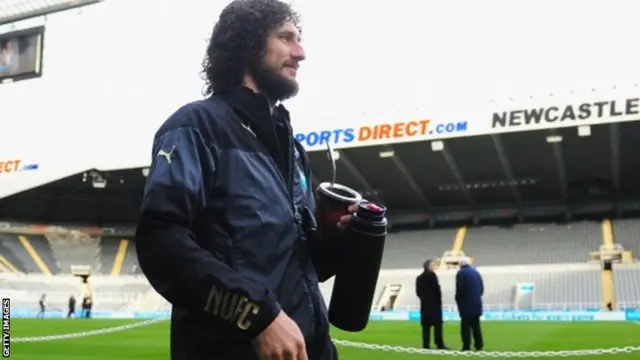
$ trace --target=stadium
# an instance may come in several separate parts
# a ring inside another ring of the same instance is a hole
[[[470,64],[456,70],[464,77],[481,68],[489,73],[475,85],[444,87],[456,79],[435,77],[450,60],[432,60],[431,89],[420,78],[397,103],[371,91],[363,101],[352,100],[339,117],[332,110],[310,105],[318,95],[313,92],[291,106],[294,114],[304,114],[294,125],[297,138],[309,152],[315,186],[333,177],[326,144],[332,145],[338,182],[387,207],[390,225],[369,324],[363,332],[353,333],[331,330],[342,359],[507,358],[640,359],[640,106],[639,55],[629,50],[615,60],[584,60],[595,74],[588,76],[559,59],[555,75],[573,73],[555,83],[538,72],[514,85],[511,74],[526,75],[528,65],[496,75],[509,60],[495,58],[495,68]],[[155,130],[176,107],[201,96],[197,68],[215,17],[227,2],[165,2],[110,0],[64,1],[0,0],[0,105],[0,239],[0,294],[3,301],[3,356],[19,359],[159,359],[168,357],[170,304],[152,288],[138,264],[135,246],[135,226],[149,169],[151,142]],[[460,352],[459,311],[454,300],[456,274],[462,257],[471,259],[485,283],[483,326],[486,348],[480,352]],[[419,302],[414,283],[426,259],[435,259],[442,292],[445,341],[453,351],[421,350]],[[319,6],[300,0],[295,3],[309,18],[309,48],[330,32]],[[592,21],[610,10],[585,5],[585,21],[574,20],[585,36],[568,35],[578,46],[587,40]],[[634,10],[628,10],[629,21],[618,21],[603,35],[634,41],[632,27]],[[89,294],[92,300],[91,316],[66,318],[70,296],[79,303]],[[408,9],[417,5],[397,4],[407,19],[405,31],[427,25]],[[143,53],[165,47],[174,44],[180,56],[160,56],[154,66]],[[544,41],[562,46],[567,38],[556,28]],[[326,301],[330,304],[334,278],[320,285]],[[364,32],[385,35],[362,18]],[[192,20],[170,29],[165,25],[187,17]],[[372,45],[380,64],[389,60]],[[44,294],[47,311],[40,313],[38,303]],[[306,87],[322,83],[320,78],[309,78]],[[343,106],[345,95],[336,96],[335,107]],[[343,10],[352,15],[362,10],[355,6]],[[334,44],[324,44],[314,54],[329,50]],[[526,52],[528,47],[513,44],[515,50]],[[407,69],[422,65],[409,59]],[[569,10],[555,9],[560,19]],[[339,15],[335,23],[348,24]]]

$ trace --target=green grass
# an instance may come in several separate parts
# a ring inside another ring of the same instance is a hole
[[[538,322],[483,322],[486,351],[529,351],[572,350],[615,347],[640,346],[640,324],[628,322],[586,322],[564,323]],[[12,343],[12,359],[25,360],[125,360],[168,359],[168,321],[114,333],[72,339],[24,343]],[[417,322],[372,322],[366,330],[360,333],[346,333],[334,330],[333,335],[336,339],[411,347],[420,347],[420,328]],[[60,320],[12,319],[12,338],[40,336],[74,333],[116,326],[135,322],[131,320]],[[343,347],[339,347],[341,359],[352,360],[383,360],[391,359],[406,360],[435,357],[430,356]],[[445,323],[445,340],[452,349],[460,349],[460,343],[457,323]],[[625,354],[577,357],[571,359],[624,360],[640,359],[640,352]],[[436,356],[437,359],[453,359],[453,356]]]

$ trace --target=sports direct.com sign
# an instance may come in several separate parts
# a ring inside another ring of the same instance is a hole
[[[524,131],[559,128],[586,125],[594,125],[633,121],[640,121],[640,91],[632,90],[619,97],[612,93],[607,94],[609,98],[605,97],[597,98],[603,95],[596,92],[585,94],[580,102],[581,96],[542,98],[532,98],[513,106],[514,100],[508,103],[513,107],[502,110],[499,105],[491,104],[491,106],[466,104],[462,103],[457,107],[438,112],[439,116],[437,121],[427,117],[417,120],[363,123],[362,119],[354,120],[359,122],[357,126],[350,126],[349,119],[335,120],[333,128],[307,128],[296,133],[296,138],[309,150],[325,149],[328,143],[337,148],[344,148],[452,138],[479,135],[487,135],[518,131]]]
[[[326,148],[327,143],[340,147],[361,146],[430,139],[450,135],[466,133],[468,125],[467,121],[443,122],[437,122],[427,119],[419,120],[401,121],[390,123],[383,123],[368,125],[362,125],[355,127],[346,127],[303,132],[299,132],[295,136],[307,149]]]
[[[38,164],[34,163],[27,163],[20,159],[11,159],[7,160],[0,160],[0,175],[7,175],[13,173],[25,171],[32,171],[38,169]]]

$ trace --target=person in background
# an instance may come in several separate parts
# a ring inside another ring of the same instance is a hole
[[[455,298],[461,320],[461,335],[463,346],[461,351],[470,351],[471,347],[471,338],[473,334],[474,345],[476,350],[481,351],[484,345],[480,323],[480,318],[483,312],[482,298],[484,291],[483,281],[481,276],[477,270],[470,266],[470,262],[468,258],[464,257],[460,260],[460,268],[456,277],[456,289]]]
[[[424,270],[416,279],[416,294],[420,300],[420,308],[423,344],[423,348],[430,349],[431,331],[432,327],[434,330],[434,342],[437,348],[443,350],[448,348],[445,344],[443,338],[442,294],[437,275],[435,274],[436,266],[435,260],[428,260],[423,264]]]
[[[92,306],[93,306],[92,297],[91,295],[87,295],[86,298],[86,309],[84,315],[85,319],[89,319],[91,318]]]
[[[4,44],[0,44],[0,75],[13,75],[19,73],[19,55],[17,41],[14,39],[6,40]]]
[[[89,299],[88,295],[85,295],[82,300],[81,309],[82,307],[81,316],[79,317],[84,318],[88,318],[88,314],[87,316],[88,310],[88,299]]]
[[[75,295],[71,295],[69,299],[68,306],[68,311],[67,318],[70,318],[75,317],[76,313],[75,315],[76,300],[74,296]]]
[[[46,294],[42,294],[42,295],[39,301],[39,311],[37,315],[37,318],[41,318],[44,319],[45,315],[46,307],[45,302],[46,298]]]

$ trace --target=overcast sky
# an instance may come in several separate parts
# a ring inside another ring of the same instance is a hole
[[[557,93],[640,83],[639,2],[618,0],[462,1],[398,0],[386,1],[342,0],[297,0],[296,5],[304,20],[304,39],[308,57],[299,71],[300,95],[288,103],[297,126],[302,122],[327,122],[327,126],[355,118],[388,117],[393,120],[420,114],[444,118],[452,113],[473,121],[477,104]],[[103,137],[119,135],[125,141],[139,141],[146,150],[157,126],[177,107],[200,96],[203,84],[198,75],[207,38],[225,1],[195,0],[108,0],[106,4],[84,11],[84,15],[67,14],[53,15],[47,21],[43,79],[0,86],[0,127],[17,133],[33,130],[34,121],[40,130],[35,136],[47,142],[52,132],[93,132]],[[23,142],[9,139],[0,142],[0,154],[16,153]],[[80,143],[95,144],[95,140],[78,139]]]

